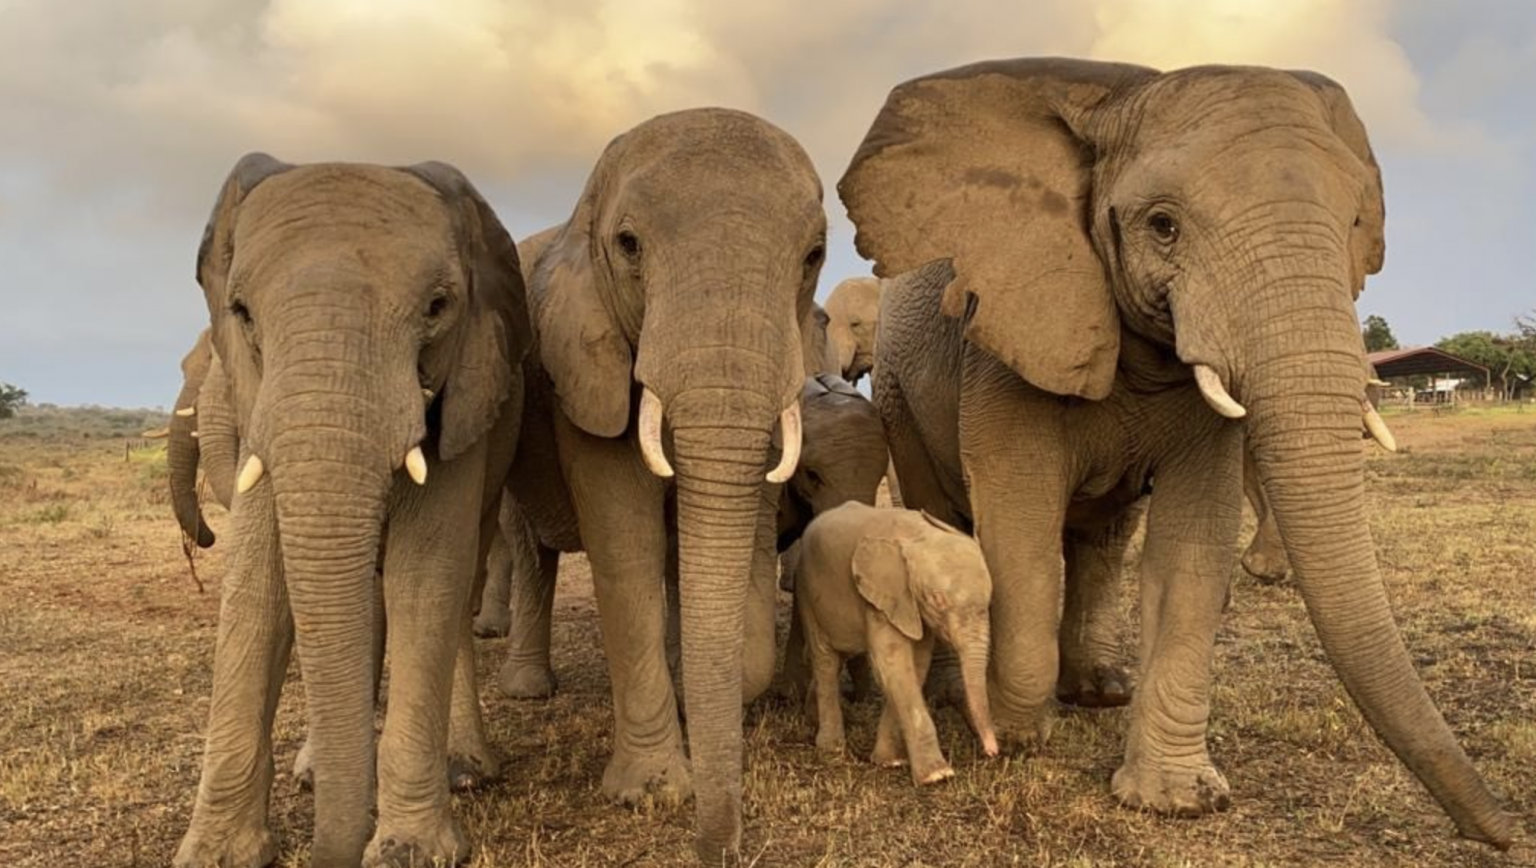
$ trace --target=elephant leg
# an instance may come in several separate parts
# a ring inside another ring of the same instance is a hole
[[[833,647],[817,623],[813,612],[807,607],[801,607],[798,612],[805,638],[805,647],[811,674],[811,681],[816,710],[816,745],[818,750],[825,754],[841,756],[845,749],[844,719],[838,682],[843,658]]]
[[[448,770],[450,719],[455,669],[461,650],[472,653],[471,608],[478,570],[483,569],[489,539],[482,545],[482,533],[494,525],[494,508],[482,511],[486,446],[482,442],[452,462],[433,462],[429,485],[396,487],[391,503],[389,535],[384,557],[384,589],[388,618],[387,652],[391,667],[388,709],[378,748],[378,824],[364,857],[364,866],[456,863],[468,855],[469,845],[452,814]],[[460,687],[478,712],[478,700],[471,683]]]
[[[874,761],[883,765],[891,765],[895,741],[888,732],[888,717],[894,717],[914,783],[920,786],[952,778],[955,773],[940,749],[936,731],[922,694],[922,679],[933,649],[932,633],[915,643],[901,634],[880,616],[880,622],[872,623],[868,632],[869,657],[877,679],[885,696],[880,732],[877,739]]]
[[[1140,500],[1106,526],[1086,532],[1068,530],[1065,541],[1065,595],[1060,641],[1061,664],[1057,684],[1057,699],[1065,704],[1094,708],[1123,706],[1131,701],[1133,678],[1122,660],[1119,615],[1125,552],[1145,509]]]
[[[813,698],[813,688],[811,682],[805,638],[805,629],[802,623],[802,601],[796,594],[792,600],[792,610],[779,685],[779,694],[791,702],[805,702],[808,708]]]
[[[486,736],[479,697],[472,612],[466,611],[461,628],[461,635],[455,658],[449,721],[448,768],[451,789],[458,791],[477,789],[501,776],[501,758],[490,745]],[[481,527],[479,539],[480,555],[477,560],[476,587],[486,582],[490,559],[486,552],[501,535],[495,512],[488,512]],[[484,595],[471,593],[471,603]]]
[[[900,490],[892,489],[894,503],[897,496],[901,506],[908,509],[920,509],[955,527],[966,528],[971,524],[962,513],[965,505],[954,503],[945,489],[933,457],[920,435],[916,421],[912,418],[910,409],[894,386],[887,386],[884,394],[877,395],[882,420],[885,424],[891,458],[888,479],[894,480],[896,472],[900,474]]]
[[[1244,448],[1244,492],[1256,516],[1256,532],[1241,560],[1244,570],[1263,583],[1278,583],[1284,581],[1289,571],[1289,562],[1273,515],[1269,508],[1251,451]]]
[[[1161,465],[1151,506],[1143,559],[1143,652],[1141,686],[1132,701],[1124,762],[1113,776],[1113,794],[1125,806],[1189,817],[1227,808],[1230,788],[1210,758],[1206,740],[1215,638],[1227,596],[1241,518],[1239,467],[1240,432],[1229,423],[1209,438],[1199,454]]]
[[[1034,391],[1005,369],[972,371],[978,364],[1001,369],[1001,363],[967,357],[966,377],[980,379],[987,388],[968,389],[962,394],[961,427],[962,458],[975,518],[976,535],[992,578],[990,698],[999,737],[1018,743],[1041,744],[1048,738],[1059,659],[1058,632],[1063,569],[1063,528],[1072,484],[1067,475],[1072,465],[1064,407],[1054,398]]]
[[[223,586],[213,677],[213,692],[201,778],[190,825],[172,861],[177,868],[253,868],[271,863],[277,856],[276,841],[267,824],[270,787],[274,774],[271,729],[293,642],[293,624],[281,569],[270,485],[258,486],[236,500],[235,553]]]
[[[679,803],[692,794],[691,772],[683,752],[677,702],[666,659],[665,573],[668,548],[662,484],[645,469],[629,439],[611,441],[573,433],[574,443],[562,444],[562,459],[591,566],[613,696],[615,726],[613,755],[603,775],[602,793],[625,805],[637,805],[648,793]]]
[[[473,621],[473,631],[476,636],[491,638],[505,638],[510,633],[512,617],[509,608],[515,569],[510,546],[502,533],[494,533],[486,563],[486,578]]]
[[[871,759],[877,765],[888,767],[898,767],[908,764],[908,757],[897,713],[897,706],[888,699],[883,704],[881,717],[878,724],[876,741]],[[926,684],[931,665],[937,654],[947,646],[930,642],[925,645],[919,645],[914,656],[915,671],[919,684]],[[873,667],[870,663],[870,656],[866,654],[859,659],[864,660],[866,673],[873,674]]]
[[[553,696],[559,686],[551,662],[552,620],[560,553],[533,541],[530,534],[528,545],[533,551],[513,557],[511,615],[512,625],[506,658],[498,674],[499,688],[505,696],[520,699],[543,699]],[[523,546],[515,542],[510,544],[514,553]]]
[[[781,485],[765,485],[762,490],[748,592],[744,614],[744,630],[742,687],[744,704],[749,704],[766,692],[772,684],[776,667],[777,592],[778,555],[776,549],[776,517]]]

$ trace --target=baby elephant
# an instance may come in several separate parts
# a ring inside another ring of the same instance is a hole
[[[898,509],[883,509],[850,502],[819,515],[805,530],[797,591],[818,708],[818,749],[839,754],[844,748],[844,726],[837,680],[844,656],[867,652],[886,700],[872,757],[876,764],[895,767],[909,761],[915,784],[933,784],[955,774],[939,748],[935,729],[923,699],[922,688],[936,637],[954,647],[960,660],[969,717],[988,757],[997,755],[998,747],[991,721],[986,689],[991,581],[979,546],[972,538],[922,512]]]

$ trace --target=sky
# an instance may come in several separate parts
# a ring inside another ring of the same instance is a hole
[[[27,388],[34,403],[169,406],[179,386],[178,361],[208,317],[192,272],[203,225],[223,179],[242,153],[262,149],[290,162],[341,160],[404,164],[437,158],[459,166],[485,194],[515,238],[567,219],[592,163],[610,138],[657,113],[716,104],[751,111],[786,129],[807,148],[826,187],[830,236],[820,295],[844,277],[866,273],[834,186],[891,87],[912,77],[981,59],[1059,54],[1172,68],[1201,63],[1243,63],[1318,70],[1345,84],[1369,131],[1384,174],[1388,218],[1386,266],[1359,300],[1360,313],[1384,315],[1404,346],[1469,329],[1509,330],[1514,315],[1536,308],[1536,285],[1523,258],[1536,244],[1536,227],[1523,223],[1536,183],[1536,4],[1527,0],[899,0],[829,0],[750,3],[691,0],[0,0],[0,380]]]

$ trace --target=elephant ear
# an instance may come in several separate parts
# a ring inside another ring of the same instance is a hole
[[[531,288],[539,338],[540,359],[553,384],[562,410],[573,423],[588,433],[603,437],[618,437],[628,428],[631,393],[633,355],[629,340],[603,302],[598,285],[597,250],[593,236],[597,180],[593,178],[574,215],[555,236],[544,241],[543,251],[531,269]]]
[[[1313,89],[1322,101],[1334,132],[1363,165],[1366,175],[1366,187],[1360,213],[1350,238],[1353,273],[1352,291],[1357,299],[1363,290],[1366,277],[1379,272],[1384,264],[1385,245],[1384,226],[1385,214],[1383,189],[1380,168],[1375,158],[1364,126],[1355,111],[1345,89],[1330,78],[1311,71],[1290,71],[1292,75]]]
[[[1089,199],[1093,152],[1069,125],[1123,84],[1156,74],[1139,66],[1058,59],[1021,59],[980,63],[916,79],[894,88],[838,186],[857,231],[856,246],[882,276],[895,276],[935,259],[951,259],[956,277],[944,294],[943,312],[956,317],[973,305],[965,336],[1036,386],[1057,394],[1102,399],[1110,389],[1118,356],[1120,324],[1104,271],[1090,240]]]
[[[909,568],[900,540],[883,537],[867,537],[860,542],[855,551],[852,566],[857,590],[866,601],[877,609],[904,635],[913,641],[922,640],[923,626],[915,597],[911,589]]]
[[[481,439],[500,414],[503,403],[513,394],[521,363],[533,340],[519,257],[513,241],[489,205],[460,170],[441,162],[426,162],[403,169],[433,187],[450,211],[455,239],[468,284],[466,312],[455,356],[449,363],[441,397],[441,428],[437,442],[440,459],[450,461]]]

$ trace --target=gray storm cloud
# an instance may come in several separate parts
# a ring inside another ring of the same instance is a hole
[[[173,393],[176,360],[205,314],[190,280],[202,220],[224,174],[241,153],[259,148],[291,161],[340,159],[401,163],[440,158],[457,164],[488,192],[514,233],[533,231],[567,216],[586,170],[611,136],[656,113],[697,105],[727,105],[762,114],[806,144],[829,191],[892,84],[925,72],[989,57],[1055,53],[1131,61],[1167,68],[1214,61],[1314,68],[1346,83],[1381,152],[1467,160],[1501,145],[1478,118],[1430,114],[1423,104],[1424,79],[1391,29],[1395,6],[1387,0],[1126,0],[950,3],[882,2],[738,4],[699,0],[454,0],[386,0],[319,3],[291,0],[0,1],[0,260],[8,262],[0,340],[0,379],[24,382],[41,400],[162,403]],[[860,270],[836,196],[829,197],[834,249],[828,280]],[[50,352],[69,358],[75,344],[95,345],[96,357],[59,364],[42,360]],[[1389,176],[1389,207],[1402,203]]]

